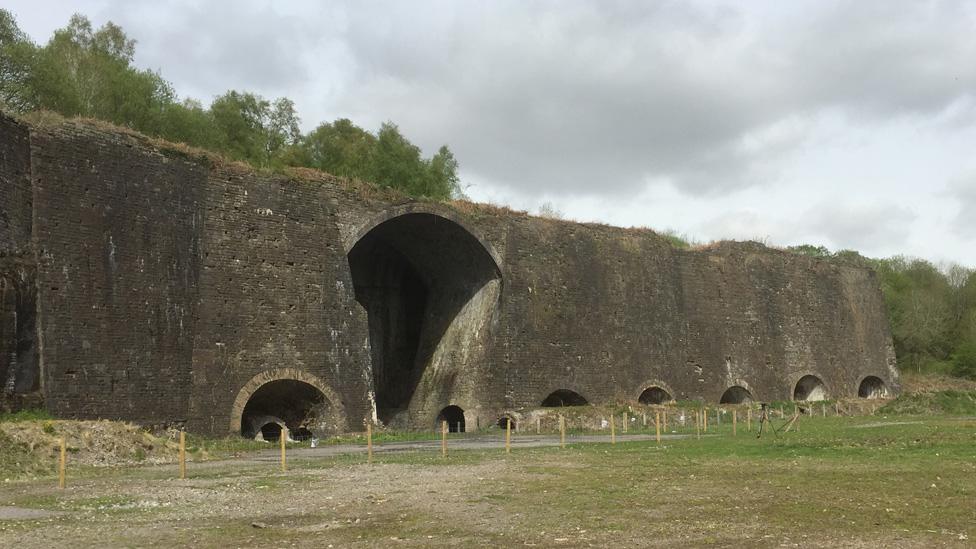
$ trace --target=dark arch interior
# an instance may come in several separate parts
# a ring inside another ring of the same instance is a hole
[[[516,431],[516,421],[509,416],[503,416],[498,419],[497,426],[500,428],[505,430],[509,423],[512,431]]]
[[[873,399],[886,397],[888,393],[887,388],[883,380],[875,376],[866,376],[859,385],[858,396],[861,398]]]
[[[447,421],[449,432],[456,433],[461,433],[465,432],[465,419],[463,409],[455,405],[451,405],[442,409],[439,414],[437,420],[439,426],[443,421]]]
[[[659,387],[651,387],[644,390],[639,397],[639,403],[649,405],[657,405],[672,401],[672,396],[665,390]]]
[[[377,413],[380,420],[388,422],[409,404],[425,368],[445,331],[465,304],[488,282],[500,276],[497,265],[482,243],[457,223],[433,214],[406,214],[377,225],[357,242],[348,255],[357,300],[367,311]]]
[[[588,404],[585,398],[573,391],[564,389],[560,389],[550,394],[542,401],[541,406],[546,407],[581,406]]]
[[[795,401],[820,401],[826,399],[826,389],[821,379],[812,375],[804,375],[796,384],[793,395]]]
[[[287,427],[292,438],[298,440],[313,436],[320,423],[328,417],[330,405],[323,393],[310,384],[295,380],[275,380],[262,385],[251,395],[244,408],[241,421],[241,435],[252,439],[260,431],[266,440],[277,440],[281,423]]]
[[[731,386],[722,395],[720,401],[721,404],[739,404],[751,402],[753,398],[750,392],[742,386]]]
[[[279,440],[282,431],[281,427],[278,423],[274,422],[269,422],[260,427],[263,439],[267,441],[272,441]]]

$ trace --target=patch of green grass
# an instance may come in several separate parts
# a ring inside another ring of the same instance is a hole
[[[0,413],[0,422],[34,421],[41,420],[51,420],[55,418],[46,410],[42,409],[29,409],[11,413]]]
[[[878,410],[882,414],[908,414],[912,415],[931,414],[976,415],[976,391],[963,391],[947,390],[933,393],[913,394],[901,395]]]

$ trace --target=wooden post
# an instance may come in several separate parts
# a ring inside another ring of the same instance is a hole
[[[839,402],[835,402],[835,415],[837,416],[841,415],[840,414]]]
[[[627,434],[628,430],[628,416],[627,412],[623,412],[622,415],[622,432]]]
[[[611,444],[615,444],[615,416],[612,414],[610,414],[610,430]]]
[[[642,412],[642,426],[646,428],[647,424],[646,412]]]
[[[537,434],[541,434],[541,416],[537,416],[536,427],[537,425]]]
[[[65,489],[66,485],[66,442],[64,436],[59,439],[60,452],[59,459],[59,489]]]
[[[186,478],[186,455],[185,432],[181,430],[179,434],[179,478],[182,480]]]
[[[441,443],[442,457],[447,457],[447,434],[448,430],[447,421],[442,421],[441,432],[442,436],[441,439]]]
[[[661,413],[657,411],[655,425],[656,423],[656,442],[659,444],[661,441]]]
[[[511,427],[512,423],[511,418],[506,418],[505,448],[506,452],[508,454],[512,453],[511,452]]]
[[[663,423],[663,428],[666,433],[668,430],[668,416],[666,408],[662,413]]]
[[[703,432],[707,433],[708,429],[708,414],[707,407],[703,409],[702,415],[703,417],[703,422],[702,420],[703,428]]]
[[[722,408],[717,408],[716,411],[716,425],[719,426],[721,425],[721,414],[723,410]]]
[[[367,448],[367,461],[370,465],[373,460],[373,454],[372,433],[371,422],[367,422],[366,428]]]
[[[286,458],[286,427],[282,425],[280,432],[279,441],[280,439],[280,459],[281,471],[287,471]]]
[[[732,424],[733,436],[737,436],[737,410],[733,409],[732,412]]]
[[[696,410],[695,413],[696,436],[696,439],[700,440],[701,432],[701,422],[700,418],[701,414],[699,410]]]
[[[559,418],[560,442],[561,448],[565,449],[565,419],[561,414]]]
[[[750,406],[747,410],[747,429],[750,433],[751,431],[752,410],[752,409],[750,404]]]

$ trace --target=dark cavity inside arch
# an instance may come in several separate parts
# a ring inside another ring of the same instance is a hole
[[[579,394],[573,391],[564,389],[560,389],[548,395],[540,405],[546,407],[581,406],[588,404],[587,400]]]
[[[377,411],[380,420],[388,422],[407,407],[426,367],[446,330],[463,307],[487,282],[500,277],[499,268],[481,242],[458,223],[433,214],[418,213],[399,216],[381,223],[365,234],[350,251],[348,256],[357,300],[367,311]]]
[[[248,400],[243,410],[241,424],[241,435],[247,438],[254,438],[260,430],[266,440],[276,439],[281,425],[287,426],[292,438],[307,438],[322,430],[322,424],[329,418],[330,404],[322,392],[310,384],[301,381],[285,379],[268,382],[257,389]]]
[[[795,387],[793,396],[795,401],[819,401],[826,400],[826,389],[821,379],[813,375],[806,375],[799,379]]]
[[[886,397],[888,393],[887,388],[883,380],[875,376],[866,376],[859,385],[858,396],[861,398],[873,399]]]
[[[659,387],[651,387],[644,390],[639,397],[639,403],[647,405],[658,405],[663,404],[672,400],[672,396],[665,390]]]
[[[742,386],[731,386],[722,395],[720,401],[721,404],[739,404],[751,402],[753,398],[750,392]]]
[[[464,410],[458,406],[454,405],[450,405],[442,409],[439,414],[437,419],[438,427],[445,421],[447,422],[449,432],[456,433],[461,433],[465,432],[465,421]]]

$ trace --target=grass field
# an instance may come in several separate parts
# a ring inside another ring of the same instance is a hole
[[[976,419],[956,416],[803,417],[799,431],[756,439],[740,423],[738,436],[732,437],[729,423],[711,426],[707,436],[665,441],[576,444],[566,448],[518,449],[508,456],[502,449],[452,451],[445,460],[435,451],[378,454],[370,466],[362,454],[291,459],[289,472],[281,473],[274,463],[243,459],[190,466],[190,480],[174,480],[175,466],[86,469],[72,472],[67,491],[58,491],[54,477],[0,484],[0,505],[58,512],[43,518],[0,520],[0,546],[105,545],[284,546],[333,547],[359,546],[562,547],[654,546],[869,547],[967,546],[976,540]]]

